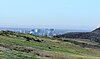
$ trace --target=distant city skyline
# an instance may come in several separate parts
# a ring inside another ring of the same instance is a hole
[[[100,0],[1,0],[0,3],[0,27],[12,27],[33,28],[47,28],[68,29],[94,29],[100,26]]]

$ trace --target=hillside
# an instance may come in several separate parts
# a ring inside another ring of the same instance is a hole
[[[100,34],[100,27],[92,31],[93,33]]]
[[[84,39],[88,39],[92,41],[99,42],[100,44],[100,28],[98,28],[96,29],[91,32],[72,32],[64,34],[54,36],[54,37],[59,38],[77,38]]]
[[[0,31],[0,59],[100,59],[100,50],[99,43],[95,42],[92,42],[89,40],[82,39],[84,40],[79,39],[63,38],[57,38],[47,37],[35,36],[28,34],[19,33],[8,31]]]

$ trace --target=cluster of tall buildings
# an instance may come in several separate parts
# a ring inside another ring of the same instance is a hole
[[[55,32],[55,30],[53,29],[32,29],[30,32],[30,34],[41,36],[51,36],[56,35]]]
[[[63,34],[68,32],[77,32],[80,31],[80,32],[84,32],[84,31],[81,31],[81,30],[66,30],[66,29],[46,29],[46,28],[43,29],[44,28],[40,29],[40,28],[33,28],[33,29],[32,28],[0,28],[0,30],[5,30],[6,31],[6,30],[13,31],[13,32],[19,32],[19,33],[29,33],[29,34],[37,35],[37,36],[54,36],[55,35]],[[85,32],[86,32],[86,31]]]
[[[56,35],[56,30],[52,29],[37,29],[39,28],[35,29],[37,28],[32,29],[30,28],[31,29],[27,28],[0,28],[0,30],[5,30],[6,31],[7,30],[15,32],[23,33],[27,33],[39,36],[51,36]]]

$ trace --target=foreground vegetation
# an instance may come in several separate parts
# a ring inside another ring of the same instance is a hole
[[[17,33],[8,31],[1,31],[0,34],[0,59],[100,59],[100,48],[97,48],[85,46],[83,48],[83,45],[73,43],[72,41],[83,43],[88,44],[92,46],[93,45],[98,45],[100,44],[96,42],[92,42],[88,40],[75,39],[63,38],[55,38],[43,37],[35,36],[28,34]],[[69,40],[71,41],[68,41]]]

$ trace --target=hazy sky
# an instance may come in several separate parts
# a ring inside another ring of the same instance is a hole
[[[3,26],[11,26],[9,27],[17,26],[22,27],[20,26],[25,27],[38,27],[43,28],[41,27],[46,28],[44,27],[49,28],[90,28],[99,27],[100,25],[100,0],[0,0],[0,25]]]

